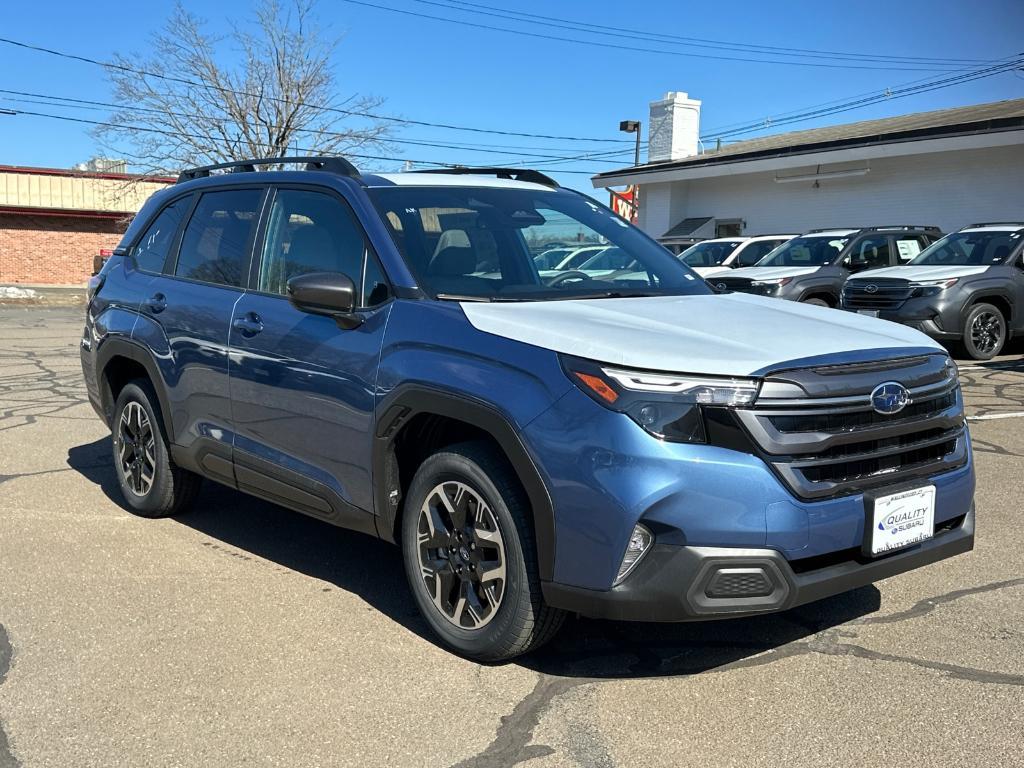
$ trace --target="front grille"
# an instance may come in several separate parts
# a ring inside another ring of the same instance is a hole
[[[735,412],[763,457],[798,497],[812,499],[833,497],[947,471],[965,464],[968,453],[961,393],[943,354],[904,359],[901,366],[852,364],[844,377],[840,366],[782,372],[767,379],[755,407]],[[880,414],[872,408],[870,394],[877,385],[889,381],[900,382],[910,390],[912,401],[901,412],[892,415]],[[792,397],[795,392],[803,392],[804,397]]]
[[[716,289],[760,295],[767,295],[771,293],[775,286],[753,285],[753,281],[749,278],[731,277],[714,277],[708,278],[708,282],[713,285]]]
[[[773,426],[780,432],[809,432],[838,433],[867,428],[877,425],[890,425],[897,422],[910,421],[929,418],[954,406],[956,402],[956,392],[948,391],[935,397],[911,403],[896,416],[880,414],[872,410],[860,410],[848,412],[781,415],[768,417]]]
[[[905,280],[880,278],[876,280],[865,279],[848,281],[845,285],[842,292],[842,302],[844,307],[851,309],[882,310],[896,310],[912,295],[914,289],[910,282]]]

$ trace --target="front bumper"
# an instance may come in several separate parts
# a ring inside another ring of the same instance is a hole
[[[810,558],[805,562],[787,560],[778,550],[657,544],[623,583],[604,592],[547,582],[542,586],[547,604],[588,617],[619,620],[674,622],[745,616],[781,611],[845,592],[973,549],[975,516],[973,504],[965,516],[936,525],[935,538],[888,556],[868,560],[853,549],[828,558]]]
[[[936,340],[955,340],[961,338],[960,313],[962,302],[956,301],[952,293],[948,291],[937,297],[923,297],[906,299],[898,308],[878,310],[877,317],[911,327]],[[857,313],[857,309],[843,305],[843,309]]]

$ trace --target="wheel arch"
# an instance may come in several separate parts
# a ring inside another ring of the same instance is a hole
[[[1012,297],[1009,292],[1003,290],[989,288],[979,290],[971,295],[965,303],[961,315],[961,329],[966,330],[965,324],[968,315],[975,306],[981,303],[989,303],[996,307],[1004,316],[1008,331],[1016,319]]]
[[[170,408],[156,362],[144,347],[127,339],[113,338],[105,341],[97,352],[96,365],[100,390],[101,403],[108,425],[110,424],[116,399],[115,391],[119,392],[122,385],[139,376],[130,374],[143,373],[150,382],[157,396],[161,422],[169,439],[173,441],[174,434]]]
[[[540,577],[549,581],[553,576],[555,537],[552,500],[538,469],[510,419],[493,406],[477,399],[421,385],[412,384],[399,386],[378,406],[378,419],[373,441],[374,502],[377,513],[377,528],[379,537],[397,543],[405,491],[411,478],[408,466],[402,475],[396,448],[405,431],[425,416],[463,425],[469,433],[481,433],[493,441],[503,454],[516,474],[530,502]]]

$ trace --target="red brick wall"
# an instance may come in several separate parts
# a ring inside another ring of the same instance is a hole
[[[127,222],[120,220],[83,217],[0,213],[0,284],[23,283],[50,284],[82,284],[91,276],[94,256],[102,249],[114,249],[121,237]]]

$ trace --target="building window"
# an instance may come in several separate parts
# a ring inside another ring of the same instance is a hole
[[[742,219],[716,219],[715,229],[715,238],[736,237],[741,236],[744,224]]]

